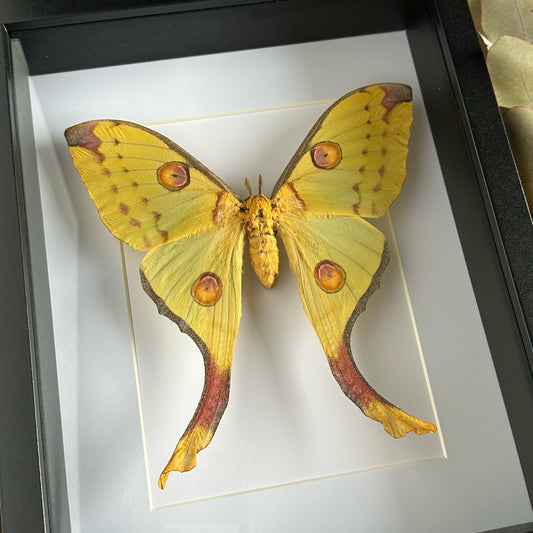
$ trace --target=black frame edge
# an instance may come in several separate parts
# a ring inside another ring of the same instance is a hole
[[[137,17],[123,17],[118,26],[113,18],[91,22],[82,16],[75,23],[34,29],[18,28],[11,35],[17,37],[29,51],[27,59],[32,75],[71,70],[206,54],[337,38],[363,33],[367,34],[404,29],[405,14],[409,0],[395,0],[395,9],[391,11],[389,0],[373,0],[371,7],[348,0],[337,0],[336,7],[344,13],[343,17],[323,17],[323,0],[267,0],[260,2],[253,0],[233,5],[222,2],[222,6],[215,9],[195,9],[170,11],[164,14],[154,13],[142,18],[142,26]],[[370,14],[381,6],[383,17],[378,20]],[[63,54],[64,45],[67,41],[73,53]],[[114,32],[112,41],[119,46],[109,46],[109,31]],[[302,24],[302,14],[305,10],[307,24]],[[201,28],[202,38],[198,39],[198,28]]]
[[[533,292],[532,275],[522,278],[520,273],[532,260],[533,228],[510,150],[502,150],[508,143],[483,57],[470,16],[466,0],[421,0],[427,2],[430,18],[409,31],[410,42],[417,41],[417,48],[422,51],[418,60],[431,64],[431,56],[439,48],[447,63],[447,77],[432,76],[417,68],[432,129],[437,132],[446,128],[457,131],[457,137],[465,137],[469,152],[453,142],[443,142],[436,134],[434,138],[449,193],[455,200],[452,206],[471,279],[518,453],[530,499],[533,504],[533,426],[523,421],[533,419],[533,381],[531,359],[532,345],[525,314],[520,306],[519,293],[513,279],[517,272],[522,292],[531,299]],[[469,159],[477,177],[477,184],[461,180],[459,161]],[[485,241],[478,239],[473,210],[485,213],[487,228]],[[460,117],[441,106],[440,99],[451,90]],[[476,206],[463,202],[461,190],[478,190]],[[516,211],[511,218],[505,216],[506,192],[511,195]],[[529,225],[511,240],[506,236],[528,220]],[[427,24],[434,24],[434,32],[430,34],[421,29]],[[508,288],[505,294],[493,282],[501,278],[501,286]],[[515,250],[517,240],[523,241],[523,246]]]
[[[223,5],[229,6],[265,2],[274,2],[279,0],[136,0],[81,0],[74,2],[66,2],[62,0],[49,0],[45,2],[31,2],[23,0],[17,2],[7,1],[0,2],[0,21],[9,26],[10,31],[22,29],[53,27],[82,21],[89,22],[129,17],[139,17],[161,13],[202,9],[209,9]]]
[[[37,419],[39,410],[34,382],[33,339],[32,324],[28,314],[28,299],[26,269],[23,245],[20,235],[24,235],[24,222],[18,217],[24,201],[19,181],[8,179],[12,176],[20,176],[20,163],[15,155],[18,151],[16,137],[12,129],[14,122],[11,90],[13,73],[9,37],[6,30],[2,27],[0,66],[0,86],[4,89],[2,97],[4,103],[0,107],[0,141],[3,146],[13,146],[14,150],[0,150],[0,173],[3,183],[0,198],[0,239],[9,254],[4,255],[2,272],[8,274],[0,285],[0,302],[9,302],[9,306],[0,306],[0,322],[3,326],[2,351],[0,362],[0,446],[1,452],[0,457],[0,529],[5,532],[16,531],[40,532],[45,530],[45,516],[41,477],[41,454]]]

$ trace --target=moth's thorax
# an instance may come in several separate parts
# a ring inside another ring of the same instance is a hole
[[[279,266],[279,254],[274,230],[275,220],[270,199],[261,194],[250,197],[244,201],[241,210],[241,214],[249,241],[249,250],[252,265],[262,284],[268,288],[272,287],[278,274]]]

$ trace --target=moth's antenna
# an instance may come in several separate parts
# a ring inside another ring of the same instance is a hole
[[[261,194],[262,186],[262,178],[261,174],[259,174],[258,183],[258,187],[259,189],[258,194]]]
[[[250,182],[249,182],[248,178],[245,178],[245,185],[251,197],[253,194],[251,188]]]

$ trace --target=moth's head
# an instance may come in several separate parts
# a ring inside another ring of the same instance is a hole
[[[253,195],[248,198],[243,202],[245,210],[246,211],[248,220],[252,221],[258,219],[263,219],[265,218],[270,219],[272,216],[272,207],[270,198],[269,198],[262,194]]]

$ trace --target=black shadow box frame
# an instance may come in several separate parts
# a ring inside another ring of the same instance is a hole
[[[533,346],[533,283],[530,265],[533,254],[533,228],[467,7],[463,0],[378,0],[371,2],[348,0],[317,1],[313,0],[202,0],[164,3],[155,1],[57,2],[38,3],[22,0],[16,3],[0,2],[2,36],[0,110],[1,153],[0,238],[3,245],[0,292],[0,507],[2,532],[70,531],[64,474],[64,465],[50,465],[46,447],[62,445],[54,362],[43,364],[36,354],[51,347],[37,343],[36,329],[51,326],[37,316],[47,315],[47,299],[33,293],[26,221],[27,210],[40,207],[26,204],[21,181],[21,157],[31,157],[19,143],[20,133],[31,122],[25,112],[24,93],[16,90],[13,42],[19,41],[31,75],[293,43],[406,29],[455,219],[531,500],[533,496]],[[533,531],[533,524],[511,525],[505,531]],[[40,389],[52,390],[56,391],[43,399]]]

